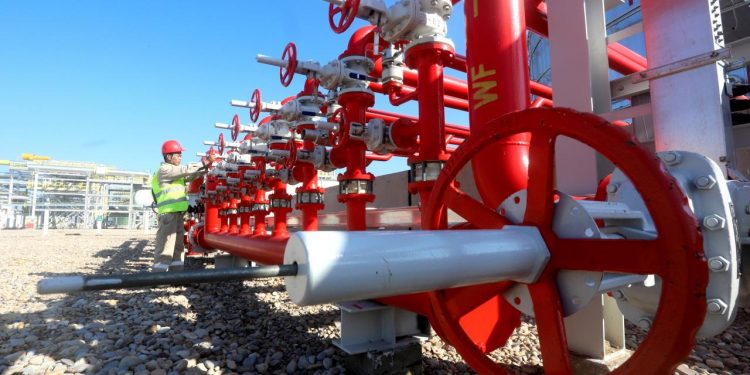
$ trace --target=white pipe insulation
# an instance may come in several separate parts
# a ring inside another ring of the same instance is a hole
[[[307,305],[384,297],[508,280],[530,283],[537,279],[546,265],[550,255],[541,234],[535,227],[517,226],[507,226],[499,230],[390,231],[328,231],[298,232],[291,236],[285,250],[284,264],[298,264],[297,276],[285,277],[286,288],[292,301],[299,305]]]

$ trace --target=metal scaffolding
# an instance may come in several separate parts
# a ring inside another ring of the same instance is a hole
[[[49,215],[49,227],[61,229],[68,228],[94,228],[98,220],[103,227],[136,229],[141,224],[143,217],[143,208],[136,205],[133,197],[138,190],[149,189],[150,174],[144,172],[122,171],[112,168],[84,162],[40,161],[6,161],[2,163],[7,169],[0,172],[0,228],[39,228],[43,227],[44,211]]]

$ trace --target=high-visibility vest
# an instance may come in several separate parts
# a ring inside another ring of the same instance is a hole
[[[185,212],[188,208],[188,201],[186,191],[186,184],[184,178],[180,178],[170,183],[164,184],[159,184],[158,171],[152,176],[152,191],[158,210],[159,214],[175,212]]]

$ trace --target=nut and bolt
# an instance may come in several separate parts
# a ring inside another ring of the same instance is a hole
[[[717,256],[709,259],[708,264],[710,270],[716,272],[724,272],[729,270],[730,262],[725,258],[721,256]]]
[[[620,290],[616,290],[612,292],[612,297],[618,300],[621,300],[625,298],[625,297],[622,291]]]
[[[696,178],[694,181],[695,186],[699,189],[703,190],[707,190],[711,189],[715,186],[717,182],[715,178],[714,177],[710,175],[705,175],[707,176],[701,176]]]
[[[679,163],[680,161],[680,155],[674,152],[667,152],[665,153],[659,155],[659,156],[663,162],[664,162],[668,165],[674,165]]]
[[[703,226],[710,230],[714,230],[723,229],[726,224],[726,220],[721,216],[717,214],[713,214],[706,216],[703,220]]]
[[[619,184],[608,184],[606,188],[607,193],[612,194],[616,193],[617,192],[619,188]]]
[[[637,325],[642,329],[646,330],[650,329],[652,324],[652,320],[650,318],[646,317],[643,317],[638,320]]]
[[[707,311],[712,314],[723,314],[727,311],[728,307],[727,305],[723,300],[719,299],[711,299],[707,301]]]

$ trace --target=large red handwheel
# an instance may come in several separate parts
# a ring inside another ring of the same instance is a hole
[[[297,64],[296,50],[296,46],[293,42],[289,42],[285,47],[282,54],[282,60],[285,60],[287,62],[286,67],[280,67],[280,76],[281,84],[285,87],[289,86],[294,76]]]
[[[529,174],[526,208],[522,225],[538,227],[550,252],[550,260],[538,280],[528,286],[533,303],[545,373],[572,373],[556,276],[560,270],[573,270],[658,275],[663,282],[658,309],[647,336],[630,358],[614,372],[624,374],[673,373],[676,367],[689,353],[706,313],[707,267],[703,251],[702,237],[683,193],[675,179],[666,173],[658,157],[638,145],[631,135],[600,117],[567,109],[545,108],[520,111],[502,116],[471,136],[453,152],[436,182],[425,208],[431,229],[440,229],[441,215],[448,207],[479,228],[496,228],[507,222],[496,210],[460,191],[454,183],[459,171],[486,147],[515,134],[530,133]],[[565,136],[586,144],[606,157],[628,176],[644,200],[656,228],[657,237],[651,240],[615,239],[561,239],[551,230],[555,206],[555,141],[560,136]],[[505,374],[505,368],[485,355],[458,323],[449,291],[429,292],[433,310],[432,323],[438,333],[454,346],[470,366],[482,374]],[[481,286],[471,287],[482,293]]]
[[[226,146],[225,141],[223,133],[220,133],[218,139],[217,146],[217,150],[219,155],[223,155],[224,154],[225,144]]]
[[[261,110],[262,105],[261,96],[259,89],[255,89],[252,94],[250,102],[254,105],[250,112],[250,118],[251,122],[255,122],[258,120]]]
[[[350,26],[356,17],[359,8],[360,0],[345,0],[343,4],[336,6],[332,3],[329,4],[329,24],[331,28],[335,33],[340,34],[346,31]],[[337,14],[340,18],[336,22],[334,19]]]
[[[237,140],[240,130],[240,126],[241,126],[239,117],[236,113],[232,119],[231,128],[230,126],[231,136],[232,140],[235,141]]]

